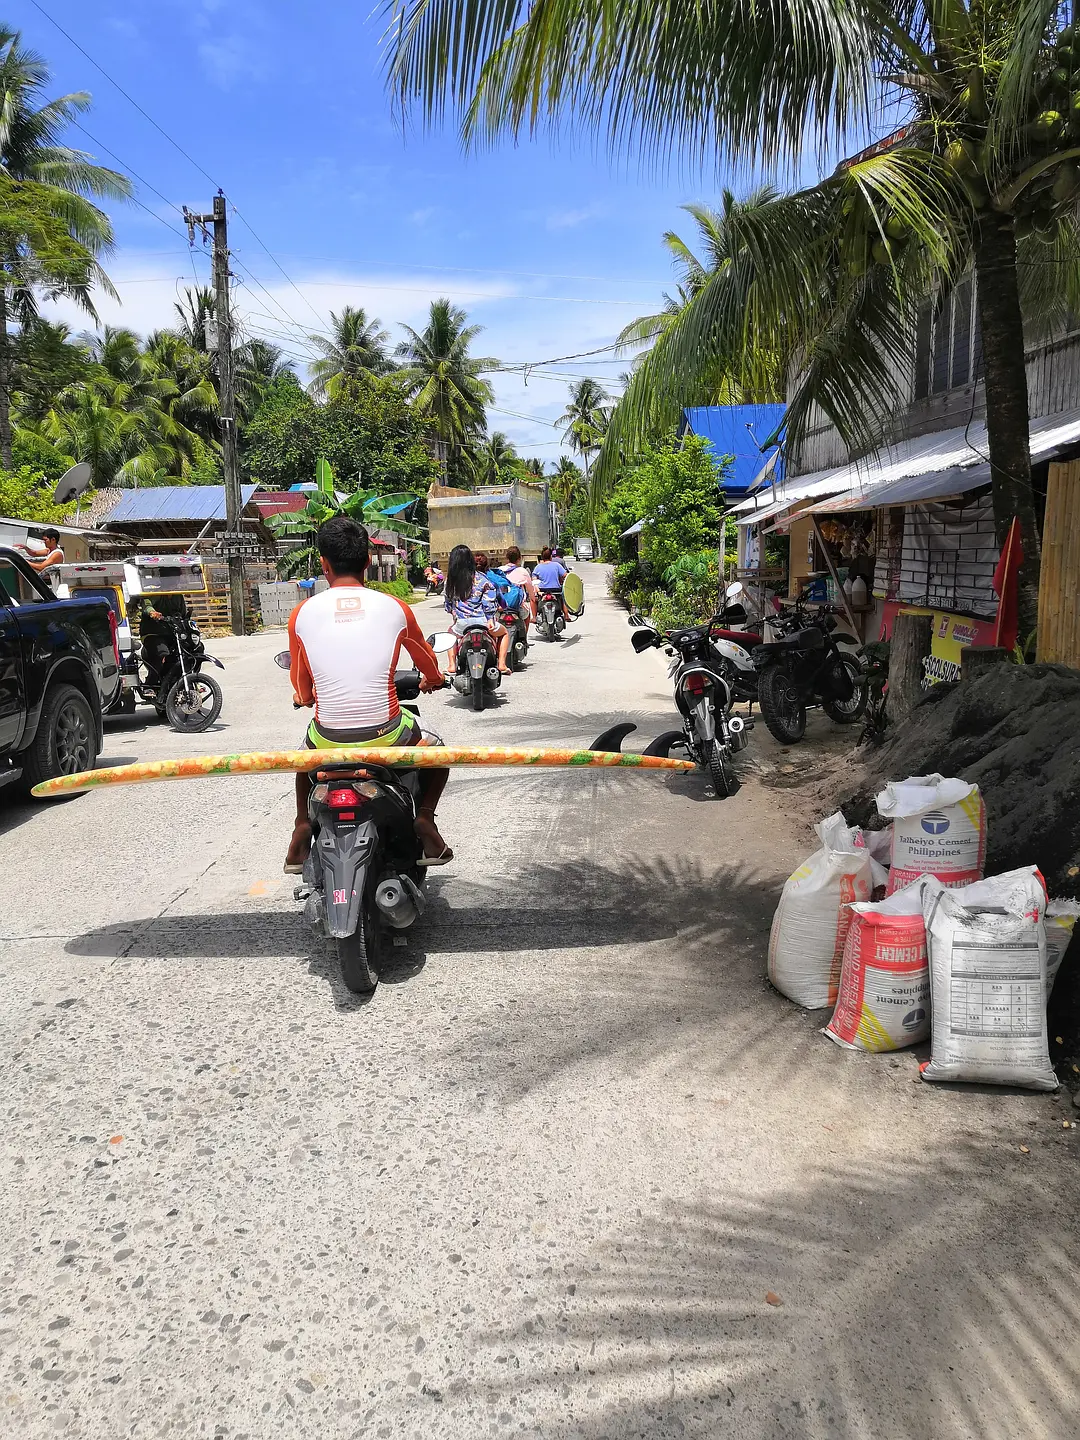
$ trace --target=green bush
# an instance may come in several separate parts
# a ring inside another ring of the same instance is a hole
[[[639,587],[643,579],[642,571],[637,561],[630,560],[616,565],[613,569],[610,584],[610,588],[612,595],[619,599],[627,599],[632,591]]]
[[[367,588],[394,596],[405,601],[412,600],[413,592],[413,587],[407,579],[401,578],[389,582],[375,581],[365,582]]]

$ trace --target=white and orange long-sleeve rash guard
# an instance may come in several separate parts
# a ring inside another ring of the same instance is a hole
[[[393,681],[400,651],[403,645],[424,677],[437,684],[443,679],[437,658],[426,642],[409,605],[394,597],[362,586],[336,586],[311,597],[292,612],[289,623],[291,661],[290,676],[298,703],[315,706],[315,723],[335,731],[362,730],[385,725],[401,713]]]

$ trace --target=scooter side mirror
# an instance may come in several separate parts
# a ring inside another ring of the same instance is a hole
[[[428,642],[436,655],[447,653],[454,648],[458,638],[451,632],[444,632],[430,637]]]
[[[725,595],[730,601],[744,592],[744,585],[739,581],[734,581],[726,587]]]
[[[277,653],[274,657],[274,663],[284,670],[289,670],[291,665],[291,656],[289,651],[285,650]]]
[[[640,614],[636,612],[630,612],[628,619],[628,624],[631,626],[641,626],[644,622]]]

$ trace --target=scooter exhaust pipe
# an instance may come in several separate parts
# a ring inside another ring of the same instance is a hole
[[[398,875],[383,880],[378,886],[375,893],[376,904],[385,917],[388,924],[397,929],[406,929],[417,919],[423,908],[423,900],[417,888],[407,877]]]

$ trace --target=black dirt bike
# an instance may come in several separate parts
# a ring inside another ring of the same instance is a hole
[[[866,677],[859,658],[841,649],[842,645],[858,646],[858,640],[845,634],[836,634],[838,609],[827,605],[811,615],[799,601],[783,623],[787,631],[780,639],[761,644],[752,651],[752,660],[759,673],[758,698],[762,716],[771,734],[783,745],[795,744],[805,738],[807,707],[818,703],[831,720],[843,725],[858,722],[866,708],[868,695]]]
[[[709,640],[710,623],[662,632],[637,614],[631,614],[629,623],[636,628],[631,641],[637,654],[651,648],[662,648],[672,657],[668,672],[674,683],[676,704],[682,718],[683,730],[663,733],[643,753],[666,756],[672,747],[681,747],[710,776],[717,799],[734,795],[740,786],[732,764],[732,755],[746,746],[752,722],[731,715],[732,691],[719,663],[720,658]]]
[[[224,664],[206,651],[198,626],[190,616],[168,615],[162,618],[162,628],[156,635],[169,650],[153,669],[141,659],[139,645],[127,656],[122,675],[122,688],[109,713],[133,713],[137,700],[154,706],[159,716],[180,732],[197,733],[207,729],[219,716],[223,701],[222,692],[216,681],[200,671],[207,662],[224,670]]]

